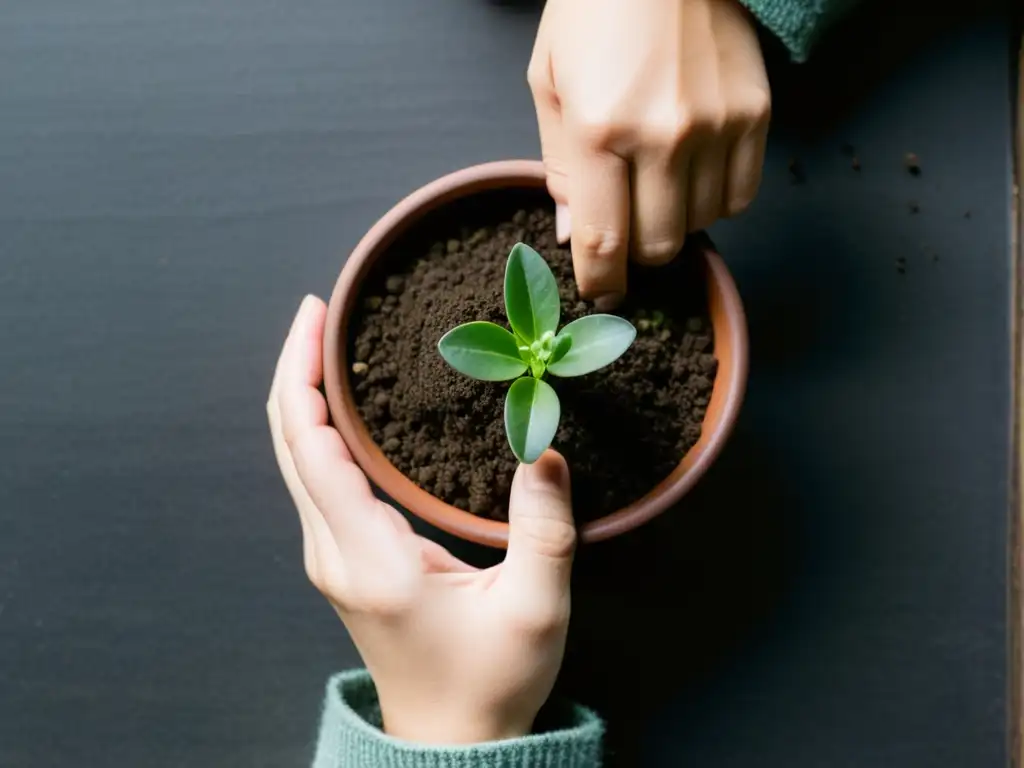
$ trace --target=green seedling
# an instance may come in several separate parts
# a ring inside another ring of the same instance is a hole
[[[555,277],[541,255],[524,243],[517,243],[510,252],[504,278],[504,297],[507,316],[511,330],[490,322],[480,321],[463,324],[447,332],[437,344],[441,356],[455,370],[474,379],[491,382],[514,380],[506,395],[504,414],[505,427],[510,447],[519,461],[529,464],[537,460],[554,438],[560,418],[561,407],[557,392],[543,379],[547,373],[560,378],[582,376],[611,364],[629,348],[636,336],[636,329],[624,318],[606,314],[589,315],[569,323],[559,331],[560,301]]]

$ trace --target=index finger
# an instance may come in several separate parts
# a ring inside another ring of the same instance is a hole
[[[308,295],[301,305],[279,359],[272,391],[276,388],[276,395],[280,406],[283,436],[290,445],[295,439],[301,429],[328,425],[328,408],[319,388],[323,380],[322,340],[326,318],[326,308],[322,301]],[[352,460],[347,447],[342,443],[345,458]]]
[[[595,302],[600,311],[613,309],[625,296],[630,215],[629,168],[625,160],[609,152],[598,149],[577,138],[573,150],[574,157],[569,182],[569,208],[571,215],[571,244],[574,270],[581,297]]]
[[[367,531],[374,528],[379,504],[368,481],[353,461],[351,454],[338,432],[328,424],[328,408],[319,389],[323,377],[322,342],[327,307],[319,300],[309,296],[303,303],[281,356],[275,376],[274,395],[280,414],[280,435],[295,468],[295,479],[315,506],[311,514],[321,516],[340,550],[346,548],[349,542],[363,538]]]

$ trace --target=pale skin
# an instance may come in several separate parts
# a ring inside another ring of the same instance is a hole
[[[464,744],[524,736],[550,693],[563,658],[570,611],[569,583],[576,537],[569,499],[569,470],[553,450],[516,473],[510,501],[510,543],[502,565],[476,570],[415,532],[403,516],[375,496],[337,431],[328,424],[328,409],[320,392],[325,305],[308,296],[298,311],[278,362],[267,406],[276,457],[300,519],[306,573],[342,619],[377,686],[386,733],[422,744]],[[558,239],[571,241],[579,293],[603,310],[614,307],[625,295],[628,259],[651,265],[665,264],[677,254],[688,234],[744,210],[758,192],[770,111],[769,87],[753,22],[734,0],[547,0],[527,75],[535,100],[549,190],[558,204]]]
[[[551,450],[533,465],[520,467],[514,479],[510,502],[510,542],[504,563],[481,571],[459,560],[442,547],[414,533],[406,518],[377,498],[336,430],[328,424],[328,408],[318,388],[322,380],[322,341],[326,308],[321,300],[307,296],[297,314],[278,362],[267,407],[277,461],[300,518],[306,573],[340,616],[377,686],[386,733],[422,744],[464,744],[518,737],[529,733],[538,711],[549,696],[563,658],[570,610],[569,582],[576,537],[570,505],[568,468],[561,456]]]
[[[754,200],[760,181],[771,106],[769,85],[755,27],[747,12],[733,0],[547,0],[527,76],[534,97],[549,191],[558,204],[559,240],[570,238],[579,293],[603,310],[614,307],[625,294],[628,258],[650,265],[664,264],[678,253],[688,233],[708,227],[718,219],[739,214]]]

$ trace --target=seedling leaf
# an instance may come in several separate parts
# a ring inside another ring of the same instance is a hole
[[[558,397],[553,388],[543,380],[530,377],[523,377],[513,382],[506,396],[504,415],[506,431],[511,449],[520,462],[527,464],[535,462],[549,446],[555,435],[560,417],[560,405]]]
[[[558,335],[572,338],[571,346],[560,360],[548,363],[547,369],[551,374],[561,377],[571,377],[585,375],[612,363],[629,348],[636,336],[636,330],[628,321],[615,315],[597,314],[583,317],[566,325]]]
[[[506,266],[504,286],[504,295],[507,315],[513,331],[528,344],[540,339],[547,331],[554,333],[557,329],[560,313],[560,302],[557,284],[553,274],[544,259],[533,248],[518,242],[511,251]]]
[[[478,321],[460,325],[446,333],[438,343],[439,352],[447,363],[458,372],[480,381],[502,381],[516,378],[525,372],[528,366],[521,355],[515,337],[507,330],[491,322]]]
[[[563,333],[556,336],[552,352],[547,365],[551,365],[564,358],[566,354],[570,349],[572,345],[572,337]]]
[[[560,299],[554,275],[540,255],[526,244],[518,243],[512,249],[506,266],[504,288],[507,315],[512,331],[490,322],[471,322],[449,331],[438,343],[439,354],[458,372],[479,380],[496,381],[515,379],[507,393],[504,412],[505,428],[510,447],[520,463],[532,463],[539,458],[554,438],[560,417],[560,402],[554,389],[543,379],[548,372],[563,377],[584,375],[608,365],[624,353],[636,337],[636,331],[628,321],[613,315],[593,315],[574,321],[557,333],[560,314]],[[653,321],[643,320],[650,327]]]

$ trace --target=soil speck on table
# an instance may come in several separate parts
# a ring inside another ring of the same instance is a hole
[[[799,159],[795,157],[791,157],[788,162],[787,166],[791,183],[796,184],[803,184],[806,180],[806,178],[803,167]]]
[[[506,440],[503,418],[504,397],[510,383],[484,383],[458,374],[445,363],[435,347],[442,334],[465,321],[486,320],[508,327],[503,303],[503,274],[509,251],[516,242],[526,242],[543,255],[557,277],[562,301],[561,326],[594,310],[577,296],[569,249],[555,242],[553,213],[541,194],[490,193],[449,205],[395,243],[365,287],[367,297],[388,294],[382,303],[364,301],[353,321],[349,358],[367,366],[351,381],[359,411],[378,445],[399,470],[431,494],[474,514],[506,521],[509,489],[517,464]],[[712,331],[707,317],[703,260],[686,250],[670,266],[649,270],[631,267],[628,298],[618,312],[638,328],[637,341],[616,363],[590,375],[571,379],[548,378],[560,397],[563,413],[553,446],[566,457],[571,469],[575,515],[580,522],[602,516],[634,502],[670,474],[687,450],[698,441],[717,369]]]
[[[904,257],[899,257],[895,259],[895,264],[897,272],[902,275],[906,274],[907,263],[907,259]]]
[[[915,153],[909,152],[904,155],[904,166],[909,173],[914,176],[920,176],[922,171],[918,156]]]

